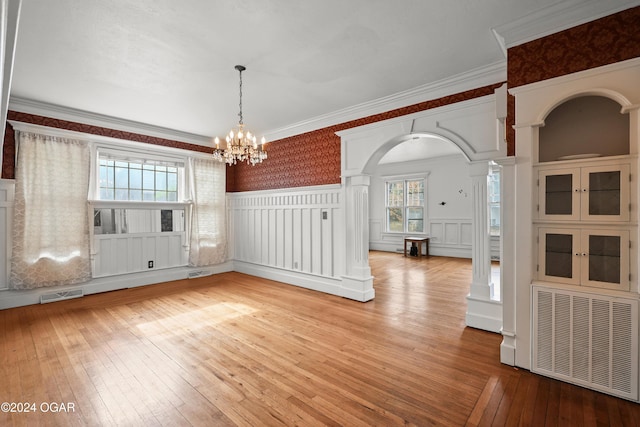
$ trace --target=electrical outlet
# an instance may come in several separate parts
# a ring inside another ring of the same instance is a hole
[[[153,268],[154,266],[154,261],[150,260],[149,262],[148,260],[148,268]]]

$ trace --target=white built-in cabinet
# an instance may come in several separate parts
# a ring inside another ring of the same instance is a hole
[[[538,167],[539,219],[555,221],[595,221],[600,222],[609,221],[624,222],[629,220],[630,207],[629,202],[629,184],[630,180],[629,163],[611,164],[609,160],[606,165],[592,165],[580,167],[580,161],[570,167]]]
[[[635,401],[639,400],[639,282],[639,176],[638,157],[640,150],[640,58],[509,89],[516,99],[515,129],[516,133],[515,202],[515,287],[503,289],[505,300],[515,303],[514,313],[504,310],[503,331],[513,331],[514,339],[506,336],[500,350],[507,362],[512,350],[515,365],[530,368],[534,372]]]
[[[582,158],[554,162],[540,163],[535,168],[537,191],[536,218],[535,223],[537,250],[537,279],[542,281],[625,291],[630,290],[630,251],[632,231],[636,226],[630,220],[632,194],[630,188],[631,177],[630,171],[636,160],[630,156],[600,157],[578,156]]]
[[[590,229],[539,227],[539,258],[538,279],[546,281],[629,291],[629,231],[618,229]]]

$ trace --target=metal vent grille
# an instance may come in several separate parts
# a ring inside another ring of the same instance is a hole
[[[638,302],[633,300],[533,286],[533,372],[632,400],[638,400]]]
[[[52,293],[44,294],[40,296],[40,300],[41,304],[63,300],[81,297],[83,296],[83,289],[74,289],[72,290],[68,290]]]

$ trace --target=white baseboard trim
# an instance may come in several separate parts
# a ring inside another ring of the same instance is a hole
[[[481,315],[467,312],[466,315],[466,325],[474,328],[496,333],[499,333],[503,322],[499,319]]]
[[[39,304],[41,295],[71,290],[82,289],[84,296],[98,293],[137,287],[184,279],[188,278],[190,273],[197,272],[202,276],[233,271],[233,263],[228,261],[219,265],[203,267],[191,267],[187,266],[156,270],[149,272],[132,273],[105,277],[96,278],[84,283],[76,285],[40,288],[29,290],[6,290],[0,291],[0,310],[35,304]]]
[[[342,285],[342,280],[328,277],[312,275],[304,273],[251,263],[236,260],[234,262],[234,271],[250,275],[280,282],[312,290],[352,299],[358,299],[347,295]]]

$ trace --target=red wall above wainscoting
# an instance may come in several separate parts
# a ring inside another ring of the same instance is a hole
[[[212,152],[212,147],[209,147],[156,137],[79,123],[24,113],[17,112],[9,110],[8,115],[8,120],[12,120],[27,123],[79,132],[88,134],[104,136],[125,140],[139,142],[200,152]],[[2,178],[14,178],[15,164],[15,145],[14,130],[8,122],[5,131],[2,173]]]
[[[508,49],[507,81],[509,89],[515,87],[635,58],[640,56],[640,7],[636,7],[526,43]],[[513,96],[509,96],[508,102],[507,137],[509,155],[515,155],[515,132],[512,127],[515,115],[515,101]]]
[[[264,163],[252,166],[246,164],[234,165],[227,175],[234,175],[231,179],[227,179],[227,192],[235,192],[297,187],[340,183],[341,163],[340,150],[341,141],[335,132],[442,106],[493,94],[495,89],[501,86],[503,82],[424,102],[313,131],[272,142],[267,144],[268,159]]]

